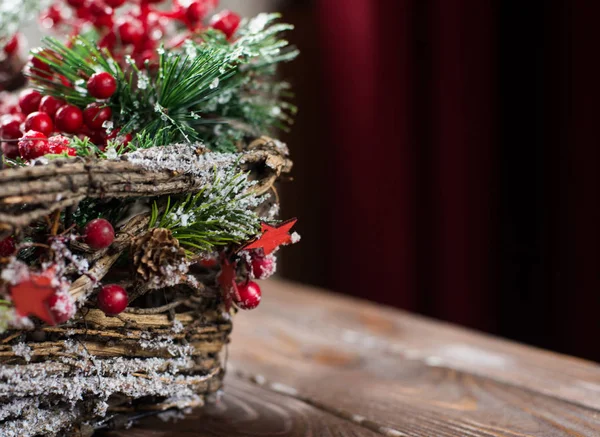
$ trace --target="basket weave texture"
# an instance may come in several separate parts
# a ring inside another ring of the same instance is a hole
[[[222,388],[224,373],[224,352],[232,327],[231,313],[225,310],[218,284],[219,267],[190,266],[189,275],[194,281],[168,284],[154,282],[133,266],[134,253],[141,256],[148,240],[149,212],[131,214],[117,229],[114,243],[107,249],[94,251],[79,241],[70,241],[70,249],[90,263],[89,272],[78,277],[75,271],[67,272],[74,276],[69,292],[78,304],[76,315],[64,325],[50,326],[39,323],[18,330],[12,329],[0,335],[0,435],[4,437],[47,435],[91,435],[95,429],[115,427],[152,412],[170,415],[203,404]],[[273,186],[279,177],[291,169],[286,146],[268,138],[261,138],[242,146],[238,154],[215,154],[200,146],[176,145],[133,152],[113,160],[67,159],[36,166],[0,170],[0,236],[8,235],[67,208],[73,207],[86,198],[133,198],[192,193],[211,183],[220,168],[236,166],[249,172],[258,183],[252,189],[266,197],[256,211],[262,216],[276,208],[276,195]],[[107,316],[94,305],[98,283],[128,283],[130,305],[126,311],[114,317]]]

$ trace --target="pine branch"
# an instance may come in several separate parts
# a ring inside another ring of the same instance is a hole
[[[52,38],[44,39],[45,47],[34,52],[34,56],[46,63],[56,74],[49,78],[44,72],[33,69],[30,73],[33,82],[43,93],[50,94],[82,107],[94,101],[85,88],[87,79],[97,71],[107,71],[117,79],[118,89],[108,102],[112,110],[114,125],[120,128],[122,133],[137,133],[135,143],[144,148],[179,142],[205,141],[212,148],[221,151],[234,151],[236,142],[250,131],[253,135],[268,134],[274,128],[281,128],[290,121],[296,109],[285,101],[289,96],[287,83],[273,83],[277,64],[294,58],[298,52],[286,49],[288,42],[280,37],[281,33],[288,30],[293,26],[274,22],[280,17],[276,14],[262,14],[243,25],[238,33],[239,37],[233,44],[227,41],[221,32],[209,28],[200,35],[200,42],[189,40],[180,48],[168,50],[160,48],[158,68],[138,68],[133,60],[127,58],[124,66],[119,66],[106,50],[101,51],[90,41],[81,36],[74,38],[70,48]],[[243,125],[250,129],[239,129]]]
[[[170,229],[183,246],[192,252],[205,251],[211,250],[215,247],[241,243],[247,241],[256,236],[260,229],[260,218],[253,210],[264,201],[264,196],[258,196],[250,189],[255,183],[248,180],[248,175],[230,170],[222,177],[217,176],[215,171],[215,182],[194,195],[190,194],[181,200],[173,202],[169,195],[164,208],[164,212],[160,218],[160,205],[155,201],[153,205],[150,222],[150,227],[157,227]]]

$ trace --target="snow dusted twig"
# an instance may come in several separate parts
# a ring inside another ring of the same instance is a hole
[[[0,170],[0,232],[27,226],[33,222],[50,214],[76,204],[85,198],[120,198],[162,195],[195,192],[214,180],[216,168],[224,170],[238,163],[246,170],[261,169],[260,180],[254,190],[259,194],[266,193],[280,174],[290,172],[292,164],[286,155],[287,149],[278,142],[264,140],[259,144],[240,154],[225,154],[209,152],[200,145],[175,145],[136,151],[122,156],[120,161],[107,160],[87,161],[80,158],[57,160],[42,166]],[[27,203],[25,211],[19,206]]]

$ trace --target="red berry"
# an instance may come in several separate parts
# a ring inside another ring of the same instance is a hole
[[[8,113],[15,116],[19,116],[22,117],[22,123],[24,120],[25,116],[21,111],[20,107],[17,103],[16,105],[9,105],[9,106],[6,111]]]
[[[42,15],[41,19],[45,22],[48,21],[46,24],[53,26],[57,25],[63,22],[64,18],[61,9],[57,5],[53,5]]]
[[[216,257],[211,257],[209,258],[204,258],[199,261],[199,262],[201,266],[207,268],[211,268],[217,265],[218,263],[218,261]]]
[[[97,103],[92,103],[85,108],[83,112],[83,116],[85,124],[92,130],[98,130],[102,128],[105,121],[109,121],[112,116],[112,112],[111,108],[105,105]]]
[[[8,116],[2,117],[0,124],[0,138],[4,140],[8,140],[21,138],[22,135],[21,126],[22,121],[19,116],[15,115]]]
[[[19,47],[19,38],[18,34],[15,34],[8,42],[4,47],[4,51],[6,55],[11,55],[17,51]]]
[[[77,7],[75,13],[77,17],[78,18],[82,20],[91,21],[92,17],[92,15],[89,8],[85,6],[80,6],[82,7]]]
[[[49,298],[46,301],[54,320],[55,324],[59,324],[64,323],[71,319],[75,313],[76,309],[74,300],[68,292],[57,292]]]
[[[67,104],[59,108],[55,115],[55,121],[56,129],[60,131],[70,133],[74,133],[78,132],[81,127],[83,123],[83,118],[82,111],[76,106]]]
[[[18,120],[20,123],[24,123],[25,119],[26,119],[26,115],[19,111],[20,112],[17,112],[11,113],[11,116]]]
[[[86,2],[86,0],[66,0],[67,4],[69,4],[71,7],[76,8],[82,7]]]
[[[225,34],[228,39],[231,38],[237,29],[241,21],[240,16],[228,10],[225,10],[220,13],[216,15],[212,18],[210,23],[211,27],[221,31]]]
[[[113,76],[106,72],[99,72],[91,76],[87,83],[88,92],[92,96],[99,99],[106,99],[112,96],[115,92],[117,88],[116,80]]]
[[[48,95],[49,96],[44,96],[41,100],[40,106],[39,107],[39,111],[43,112],[47,114],[51,117],[54,117],[57,111],[61,106],[65,105],[65,102],[52,96]]]
[[[16,142],[4,142],[0,144],[0,148],[4,156],[10,159],[15,159],[19,157],[20,156],[19,151],[18,143]]]
[[[194,27],[199,24],[208,12],[209,7],[204,1],[200,0],[195,0],[186,8],[185,13],[186,18],[190,24]]]
[[[100,0],[95,0],[89,5],[89,10],[91,15],[91,19],[93,23],[96,27],[105,27],[112,28],[113,24],[113,9]]]
[[[27,89],[22,91],[19,97],[19,105],[21,109],[24,114],[29,114],[38,110],[42,97],[38,91],[31,89]]]
[[[111,31],[105,35],[99,40],[98,45],[101,48],[106,48],[112,51],[112,50],[116,44],[116,37],[115,33]]]
[[[124,4],[126,0],[105,0],[105,3],[108,5],[113,8],[117,8],[123,5]]]
[[[22,158],[28,160],[35,159],[51,152],[48,146],[48,139],[43,133],[31,130],[24,134],[22,138],[18,141],[19,152]]]
[[[25,128],[27,131],[32,130],[44,133],[46,136],[53,132],[53,123],[51,117],[47,114],[43,112],[39,112],[35,111],[28,115],[25,122]]]
[[[113,243],[115,234],[112,225],[106,219],[96,219],[89,222],[84,229],[84,242],[94,249],[103,249],[108,247]]]
[[[8,237],[0,241],[0,257],[8,257],[12,255],[16,252],[16,243],[14,238],[12,237]]]
[[[131,141],[133,138],[131,134],[129,133],[125,134],[121,134],[119,128],[117,128],[109,135],[108,135],[107,139],[118,143],[124,146],[128,145]]]
[[[71,140],[67,137],[62,135],[54,135],[48,139],[50,148],[60,148],[69,147],[70,145]]]
[[[52,77],[52,70],[50,66],[38,57],[32,56],[30,60],[32,73],[36,76],[44,79],[48,79]],[[44,55],[44,52],[38,52],[38,55]]]
[[[153,50],[144,50],[140,55],[135,58],[136,64],[137,67],[141,69],[145,65],[146,61],[150,62],[157,58],[157,53]]]
[[[262,293],[260,288],[258,284],[252,281],[246,282],[248,283],[238,284],[237,289],[238,293],[235,297],[235,301],[237,305],[240,309],[249,310],[256,308],[260,302]]]
[[[144,32],[142,23],[136,19],[132,19],[122,22],[118,27],[118,32],[122,43],[127,44],[136,44],[140,42],[144,36]]]
[[[276,269],[276,265],[274,256],[270,255],[264,256],[260,255],[256,255],[252,257],[251,262],[252,273],[255,278],[260,279],[266,279],[274,274]]]
[[[48,146],[50,153],[55,154],[61,154],[66,152],[68,156],[76,156],[76,150],[70,147],[70,139],[64,136],[60,135],[56,135],[48,138]]]
[[[97,299],[98,308],[103,311],[107,315],[116,315],[122,313],[127,308],[128,302],[128,295],[124,288],[118,285],[105,285],[98,294]]]
[[[73,86],[71,82],[65,76],[61,75],[59,75],[59,78],[62,84],[66,87],[73,88]]]
[[[91,131],[86,135],[95,146],[101,147],[105,146],[107,142],[107,134],[105,130],[103,129],[98,129],[100,130]]]

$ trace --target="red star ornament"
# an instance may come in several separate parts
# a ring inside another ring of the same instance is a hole
[[[284,222],[279,225],[274,227],[269,225],[266,223],[261,223],[261,229],[262,233],[260,237],[246,246],[242,247],[243,250],[256,249],[263,249],[265,255],[269,255],[280,246],[290,244],[292,243],[292,238],[289,232],[296,223],[298,218],[294,218]]]
[[[233,297],[238,294],[236,280],[236,263],[230,263],[227,259],[223,259],[221,266],[221,271],[218,277],[218,280],[221,290],[226,309],[226,312],[230,310],[232,305]]]
[[[32,275],[27,279],[11,287],[11,295],[16,311],[20,316],[25,317],[31,315],[36,316],[45,322],[51,325],[55,324],[53,316],[46,301],[50,297],[55,294],[56,290],[52,285],[52,277],[42,274],[40,275]]]

